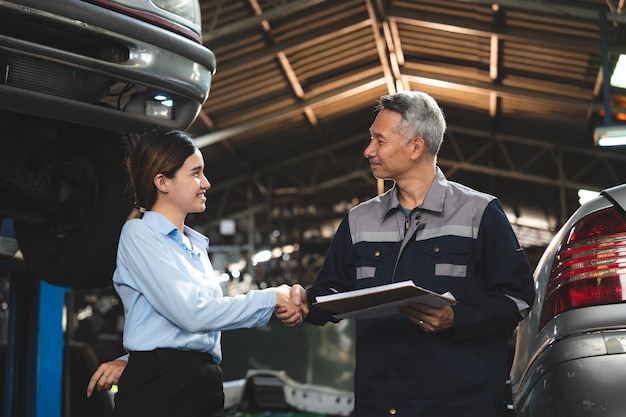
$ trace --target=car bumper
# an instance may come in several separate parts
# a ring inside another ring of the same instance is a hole
[[[540,416],[567,417],[580,415],[589,416],[617,417],[626,415],[626,396],[623,391],[626,384],[626,356],[624,352],[626,344],[626,332],[621,331],[591,333],[568,337],[552,344],[534,361],[523,383],[514,389],[515,416],[520,417]]]
[[[184,129],[190,125],[208,96],[212,75],[215,70],[215,57],[210,50],[186,38],[145,22],[86,2],[71,0],[40,3],[39,9],[20,4],[0,0],[0,16],[8,20],[0,26],[0,63],[3,67],[0,82],[0,108],[17,112],[62,119],[83,124],[128,131],[138,131],[157,124]],[[131,86],[127,92],[129,102],[132,92],[145,92],[144,96],[164,94],[175,102],[174,116],[169,120],[155,119],[143,114],[144,106],[134,106],[140,111],[132,112],[113,90]],[[26,28],[21,25],[5,23],[18,21],[28,24]],[[98,94],[98,87],[103,91],[109,86],[107,93]]]

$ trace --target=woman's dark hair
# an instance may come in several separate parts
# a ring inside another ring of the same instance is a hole
[[[157,128],[144,133],[134,145],[126,161],[126,165],[135,199],[134,209],[129,218],[141,217],[144,211],[150,210],[156,201],[157,191],[153,181],[158,173],[172,179],[184,163],[198,148],[194,140],[186,133],[179,130],[163,128]]]

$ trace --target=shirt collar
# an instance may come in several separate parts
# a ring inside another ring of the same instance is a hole
[[[448,187],[448,181],[439,167],[436,167],[436,175],[425,197],[421,209],[437,212],[442,212],[443,210],[444,201]]]
[[[438,165],[436,168],[436,175],[425,197],[420,209],[435,212],[442,212],[445,197],[448,186],[448,181]],[[390,211],[399,209],[400,205],[397,186],[395,184],[390,190],[385,193],[387,196],[387,207],[385,211],[385,215],[389,214]]]
[[[177,227],[169,220],[166,217],[159,213],[151,211],[148,211],[144,213],[142,220],[147,222],[163,235],[172,236],[177,242],[182,243],[182,237]],[[205,236],[185,224],[184,229],[184,233],[192,240],[194,247],[203,250],[207,250],[209,243],[209,239]]]

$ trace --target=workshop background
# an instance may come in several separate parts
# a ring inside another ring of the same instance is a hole
[[[611,87],[609,95],[603,93],[603,42],[612,71],[618,55],[626,49],[621,1],[590,0],[584,1],[384,1],[368,0],[316,1],[202,0],[204,43],[215,52],[218,62],[209,99],[190,130],[202,148],[211,187],[206,213],[190,216],[190,223],[211,238],[211,253],[215,268],[236,269],[236,263],[266,249],[272,252],[271,260],[247,269],[258,283],[300,282],[306,285],[314,279],[337,223],[349,208],[391,186],[376,182],[362,153],[368,142],[375,102],[381,95],[402,90],[423,90],[432,95],[442,106],[449,126],[438,162],[449,179],[500,197],[523,245],[534,259],[555,231],[579,205],[578,189],[599,190],[626,181],[624,149],[599,149],[593,139],[594,128],[624,119],[625,90]]]
[[[363,151],[369,140],[368,129],[373,120],[376,100],[382,95],[404,90],[422,90],[432,95],[443,108],[449,127],[437,162],[449,179],[499,197],[533,266],[556,231],[579,205],[579,189],[595,191],[626,182],[625,150],[599,148],[594,141],[594,129],[626,120],[626,90],[608,86],[602,70],[612,70],[620,54],[626,52],[623,1],[601,0],[403,1],[385,0],[202,0],[203,43],[216,54],[217,66],[208,100],[189,131],[200,145],[211,187],[205,213],[189,215],[188,224],[210,237],[210,257],[229,295],[283,283],[309,285],[315,278],[338,223],[351,207],[389,188],[393,184],[373,178]],[[288,330],[273,321],[267,328],[226,332],[223,338],[225,380],[242,378],[249,369],[281,369],[298,381],[352,390],[354,324],[349,321],[320,328],[308,326]],[[74,341],[91,344],[100,362],[121,355],[122,308],[112,288],[74,289],[67,294],[68,329]],[[8,302],[8,287],[0,286],[0,302]]]
[[[441,1],[205,0],[201,2],[204,44],[216,53],[217,67],[208,101],[190,129],[205,157],[206,174],[212,184],[205,213],[190,215],[189,224],[211,238],[210,255],[215,269],[224,273],[225,287],[233,293],[283,283],[311,284],[321,264],[337,224],[348,209],[392,185],[375,180],[362,153],[368,141],[375,102],[381,95],[403,90],[421,90],[429,93],[442,105],[449,127],[437,162],[449,179],[497,196],[505,206],[519,238],[533,265],[558,226],[579,206],[579,189],[597,191],[626,181],[624,150],[598,148],[593,139],[594,128],[626,118],[625,90],[612,88],[608,108],[603,97],[603,32],[612,67],[618,54],[626,51],[621,1]],[[293,338],[275,327],[224,334],[225,376],[240,377],[248,366],[284,366],[295,379],[351,388],[350,357],[330,377],[310,362],[300,360],[309,343],[304,330],[296,330]],[[337,330],[327,330],[323,338],[344,337],[350,326]],[[274,348],[284,336],[292,338],[285,351]],[[317,354],[339,359],[335,351]]]

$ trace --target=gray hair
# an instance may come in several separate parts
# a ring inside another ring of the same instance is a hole
[[[419,136],[423,138],[428,152],[433,156],[437,155],[441,146],[446,128],[446,122],[442,110],[434,99],[426,93],[418,91],[404,91],[395,94],[382,96],[377,103],[376,110],[379,112],[383,110],[390,110],[398,112],[402,117],[399,127],[407,136],[407,142],[414,137]]]

